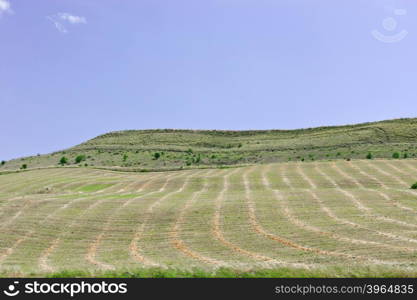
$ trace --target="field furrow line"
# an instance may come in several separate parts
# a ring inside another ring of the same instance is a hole
[[[76,173],[70,173],[71,178],[65,178],[65,177],[58,179],[52,174],[51,175],[47,174],[49,179],[42,178],[39,182],[34,183],[36,184],[24,185],[25,188],[20,192],[28,192],[35,188],[40,189],[47,187],[51,188],[52,189],[56,186],[64,183],[64,186],[79,182],[84,180],[88,178],[89,179],[99,178],[101,177],[99,173],[94,172],[95,175],[90,174],[87,176],[84,174],[78,174],[78,172]],[[60,175],[64,177],[65,174]]]
[[[335,215],[333,211],[323,204],[318,195],[312,190],[308,190],[313,199],[321,206],[321,210],[331,218],[336,221],[342,224],[350,226],[357,229],[363,229],[381,236],[387,237],[399,241],[406,242],[417,243],[417,240],[396,235],[375,230],[366,227],[345,219],[339,217]],[[372,241],[353,239],[350,238],[348,239],[357,244],[368,244],[399,251],[415,253],[417,249],[415,248],[399,246]]]
[[[226,262],[211,258],[201,254],[189,248],[181,238],[180,235],[181,227],[185,220],[186,214],[190,207],[194,204],[196,200],[201,194],[205,193],[208,189],[209,184],[207,178],[210,177],[214,170],[212,170],[205,174],[204,184],[201,190],[194,192],[190,198],[186,202],[184,206],[181,210],[174,224],[172,229],[169,234],[171,243],[176,249],[182,252],[187,256],[200,261],[207,264],[211,265],[220,266],[229,266]]]
[[[331,218],[341,223],[351,227],[365,230],[376,234],[381,236],[390,238],[396,240],[406,242],[417,243],[417,240],[415,239],[408,238],[401,236],[376,230],[370,228],[351,221],[345,218],[341,218],[334,213],[330,208],[326,206],[322,200],[313,191],[312,193],[313,198],[320,204],[322,210]],[[338,190],[342,188],[327,174],[316,166],[316,170]],[[407,251],[413,252],[417,249],[406,247],[399,247]]]
[[[120,193],[126,191],[131,191],[131,187],[133,187],[134,188],[133,191],[138,192],[140,192],[144,190],[148,185],[150,181],[161,177],[164,175],[166,175],[161,172],[160,173],[151,175],[147,178],[146,177],[146,182],[141,184],[140,185],[138,189],[135,188],[138,184],[137,182],[133,181],[121,189],[116,192]],[[142,180],[144,179],[142,178],[141,178]]]
[[[324,250],[306,246],[301,245],[293,241],[288,239],[269,232],[264,229],[262,225],[258,222],[256,214],[256,205],[252,200],[250,186],[248,179],[248,173],[254,168],[251,168],[244,172],[243,176],[243,180],[245,188],[245,196],[248,208],[248,211],[250,222],[255,231],[269,239],[277,242],[285,246],[293,248],[299,250],[326,256],[341,257],[345,258],[354,259],[358,258],[357,256],[331,251]],[[285,209],[285,205],[280,206],[284,210],[284,214],[291,222],[291,218],[286,213],[288,210]]]
[[[169,182],[170,178],[177,174],[174,173],[167,176],[163,184],[159,190],[149,192],[144,194],[139,197],[126,200],[122,205],[116,208],[108,218],[107,218],[102,231],[94,240],[88,248],[88,251],[86,255],[86,260],[92,264],[97,266],[101,269],[108,270],[114,270],[115,266],[97,260],[96,255],[101,242],[106,234],[110,228],[113,220],[117,215],[121,209],[125,208],[133,202],[144,198],[153,194],[158,193],[165,191],[166,187]],[[143,190],[158,178],[161,176],[152,176],[148,181],[144,182],[140,188],[141,192]]]
[[[29,230],[26,234],[18,239],[11,247],[6,250],[6,252],[1,255],[0,265],[1,267],[2,262],[16,250],[19,245],[27,240],[37,233],[33,230]],[[60,211],[67,208],[69,206],[83,199],[84,198],[79,198],[77,199],[73,199],[68,202],[62,206],[58,207],[45,216],[42,220],[39,221],[39,224],[44,224],[48,219],[52,217]]]
[[[13,245],[5,250],[4,253],[0,254],[0,266],[1,266],[3,262],[8,256],[12,255],[17,247],[23,242],[27,239],[25,235],[24,237],[19,238]],[[32,229],[29,233],[29,234],[33,234],[34,232]]]
[[[374,163],[367,163],[368,166],[380,173],[395,181],[399,184],[404,186],[408,186],[408,184],[403,180],[386,171],[382,169]],[[391,166],[389,165],[387,164],[387,166]],[[393,168],[394,170],[396,169],[394,168]]]
[[[411,174],[403,170],[396,165],[389,161],[381,161],[382,163],[390,168],[403,175],[407,177],[410,177]],[[401,181],[405,184],[404,185],[408,186],[411,185],[401,179]]]
[[[277,200],[281,203],[281,207],[287,219],[293,224],[305,230],[313,232],[320,235],[329,237],[335,240],[346,242],[352,244],[358,244],[362,245],[369,244],[377,245],[372,242],[368,241],[354,239],[336,234],[324,231],[314,226],[308,224],[297,218],[291,211],[285,198],[280,191],[272,188],[268,179],[266,175],[266,169],[262,173],[262,181],[265,187],[273,192]],[[310,248],[310,249],[321,252],[328,253],[334,256],[343,256],[347,258],[354,259],[359,259],[369,261],[374,263],[391,265],[394,262],[388,262],[381,260],[365,256],[353,255],[332,251],[328,251],[320,249]],[[313,181],[306,175],[302,169],[298,167],[297,171],[301,177],[311,184],[311,186],[316,188],[310,189],[302,189],[317,197],[313,191],[317,188]],[[290,183],[290,189],[295,190],[295,189]],[[285,173],[282,175],[285,176]]]
[[[24,181],[23,185],[19,180],[15,180],[6,184],[1,186],[1,190],[4,191],[9,188],[11,187],[15,189],[19,187],[25,187],[25,188],[29,187],[36,186],[45,181],[45,178],[41,176],[36,176],[35,178],[31,177],[28,176],[34,174],[23,174],[27,176],[24,177],[29,177],[29,178],[22,180]],[[53,172],[47,175],[49,179],[49,177],[54,178],[57,176],[63,175],[61,170]]]
[[[298,164],[297,162],[297,167],[296,169],[299,176],[300,174],[304,181],[306,181],[310,186],[310,188],[315,189],[317,189],[317,186],[311,178],[307,176],[300,166],[299,162]],[[262,174],[262,177],[264,184],[266,183],[265,180],[266,179],[265,174]],[[294,188],[291,184],[290,181],[286,181],[289,183],[287,183],[291,189],[295,189]],[[270,187],[269,185],[266,187]]]
[[[417,172],[417,168],[409,163],[409,160],[406,161],[402,160],[400,161],[399,162],[399,163],[406,167],[410,171],[409,175],[413,175],[413,177],[416,173]]]
[[[394,206],[398,207],[400,209],[408,211],[415,212],[415,209],[405,206],[397,201],[396,201],[390,197],[390,196],[385,193],[378,190],[372,189],[365,189],[367,190],[378,193],[379,195],[385,199]],[[387,186],[380,180],[376,177],[368,173],[361,169],[361,167],[353,164],[350,166],[359,172],[363,175],[377,182],[382,188],[386,190],[389,190],[392,189]],[[411,194],[415,195],[414,193]]]
[[[410,190],[410,187],[411,183],[409,184],[403,180],[399,178],[395,177],[391,174],[376,166],[372,165],[369,165],[374,168],[373,169],[382,174],[391,178],[392,178],[397,181],[400,185],[404,186],[405,189],[401,189],[389,188],[391,189],[398,190],[402,192],[410,194],[414,196],[417,196],[417,191],[413,190]],[[410,176],[411,175],[398,168],[397,167],[387,163],[386,165],[392,169],[406,176]],[[406,210],[411,210],[415,212],[415,209],[410,208]]]
[[[53,198],[49,198],[43,199],[42,200],[36,199],[35,200],[33,196],[25,196],[21,197],[17,197],[21,199],[29,198],[19,210],[8,219],[7,219],[1,223],[0,224],[0,229],[4,229],[4,228],[8,227],[21,217],[26,211],[30,211],[30,209],[38,204],[45,202],[49,202],[54,200]],[[4,212],[0,214],[3,216]]]
[[[372,181],[375,182],[381,187],[385,189],[389,188],[388,187],[386,184],[376,177],[366,172],[359,166],[350,162],[348,164],[351,168],[355,170],[359,173],[365,177],[366,177]]]
[[[1,229],[2,229],[13,223],[13,221],[14,221],[20,217],[24,211],[26,209],[35,203],[30,197],[21,208],[10,218],[1,223],[0,228]]]
[[[371,209],[363,204],[356,196],[349,191],[344,189],[337,189],[342,193],[349,198],[356,207],[367,216],[384,221],[389,223],[393,223],[407,227],[412,228],[417,228],[417,225],[383,216],[373,214]],[[354,178],[339,168],[334,162],[332,165],[335,170],[344,177],[350,180],[356,184],[359,188],[363,190],[367,190],[367,188],[362,184]]]
[[[228,248],[237,253],[265,263],[268,268],[273,265],[290,266],[294,266],[293,263],[286,262],[251,251],[242,248],[226,239],[223,233],[221,222],[221,212],[223,207],[223,203],[225,199],[225,195],[229,189],[229,177],[240,170],[236,169],[223,176],[223,187],[218,195],[215,200],[215,209],[212,221],[212,233],[216,240]],[[302,268],[307,268],[308,270],[311,266],[310,265],[302,264]],[[298,264],[294,264],[298,267],[301,266]]]
[[[410,252],[417,252],[417,249],[406,247],[400,247],[392,245],[371,241],[364,240],[360,239],[354,239],[337,234],[328,232],[321,231],[321,230],[315,227],[308,225],[301,221],[299,225],[305,225],[309,230],[314,231],[323,235],[331,236],[332,238],[351,243],[365,245],[365,244],[372,245],[393,249]],[[329,208],[325,206],[323,202],[314,190],[310,189],[305,189],[319,205],[322,211],[326,213],[329,217],[336,221],[340,221],[332,212]],[[322,171],[318,169],[316,164],[315,169],[322,175],[326,178],[330,179],[328,175],[323,173]],[[298,169],[301,174],[303,178],[308,178],[308,175],[304,173],[303,169]],[[332,179],[331,181],[330,181],[332,185],[337,186],[335,182]],[[379,232],[381,236],[382,235],[387,236],[385,233]],[[410,241],[410,239],[404,238],[404,240]],[[264,177],[267,181],[267,178],[265,178],[265,174],[263,174]],[[279,193],[279,191],[275,190],[274,191]],[[354,226],[357,228],[359,226]],[[391,236],[390,234],[387,235]]]
[[[8,198],[6,198],[6,199],[0,208],[0,216],[1,216],[5,214],[4,209],[10,205],[11,205],[12,202],[16,202],[20,199],[24,199],[26,196],[22,195],[24,196],[19,196]]]
[[[181,187],[175,191],[166,194],[154,202],[148,207],[146,211],[145,216],[141,224],[137,229],[133,238],[131,241],[129,249],[131,257],[136,261],[149,266],[154,266],[161,267],[162,265],[158,263],[154,262],[147,258],[141,253],[142,251],[138,246],[139,241],[143,238],[143,235],[146,229],[146,227],[151,219],[154,209],[158,207],[163,201],[174,195],[182,192],[186,187],[189,183],[189,180],[197,174],[193,173],[187,176],[186,176],[184,181]]]
[[[68,229],[69,229],[79,222],[81,218],[93,209],[101,204],[107,200],[98,198],[86,208],[66,227],[58,235],[51,243],[50,246],[43,251],[38,260],[40,269],[44,271],[49,272],[54,269],[49,263],[49,258],[59,245],[61,241],[68,233]],[[79,198],[72,200],[69,204],[65,204],[65,205],[59,208],[59,210],[64,210],[75,203],[84,199],[87,200],[92,200],[84,197],[83,198]],[[46,217],[43,222],[44,222],[53,216],[53,214]]]

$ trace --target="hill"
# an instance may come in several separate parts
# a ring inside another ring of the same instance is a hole
[[[311,128],[294,130],[263,130],[241,131],[203,130],[175,130],[171,129],[149,130],[133,130],[113,132],[102,135],[74,147],[64,150],[45,155],[41,155],[11,160],[1,165],[0,170],[7,170],[18,169],[25,165],[30,168],[56,167],[63,156],[69,160],[65,165],[70,166],[88,166],[123,169],[136,171],[193,168],[260,163],[338,159],[363,159],[370,152],[374,158],[391,158],[394,152],[398,152],[401,157],[415,157],[417,153],[417,119],[399,119],[385,121],[352,125]]]

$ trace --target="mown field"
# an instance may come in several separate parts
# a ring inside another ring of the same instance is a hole
[[[202,169],[162,172],[133,173],[87,168],[51,168],[0,175],[0,273],[4,276],[56,276],[68,274],[79,274],[83,276],[165,276],[164,272],[173,276],[274,276],[417,276],[417,192],[409,188],[417,179],[417,160],[382,160],[352,160],[272,163],[233,168]]]

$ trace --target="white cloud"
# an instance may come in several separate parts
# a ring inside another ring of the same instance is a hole
[[[10,2],[7,0],[0,0],[0,16],[4,13],[11,13],[14,11],[12,11]]]
[[[49,16],[46,18],[50,21],[55,25],[56,29],[62,33],[66,33],[68,32],[66,28],[53,17],[52,16]]]
[[[86,24],[87,22],[85,17],[78,16],[72,15],[68,13],[59,13],[58,15],[61,20],[67,21],[72,24]]]
[[[68,31],[65,25],[63,24],[68,23],[68,25],[87,24],[87,21],[85,17],[72,15],[68,13],[58,13],[58,14],[50,16],[46,18],[53,23],[56,28],[56,29],[62,33],[68,33]]]

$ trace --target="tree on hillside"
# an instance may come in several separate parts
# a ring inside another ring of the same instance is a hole
[[[400,153],[396,152],[394,152],[392,156],[394,159],[399,159],[400,157]]]
[[[59,164],[63,165],[68,163],[68,159],[64,156],[62,157],[61,158],[59,162]]]
[[[161,156],[159,152],[155,152],[154,155],[153,154],[155,160],[158,160],[160,157]]]
[[[86,159],[86,156],[84,155],[78,155],[75,159],[75,161],[77,164],[82,162],[83,161],[87,160]]]
[[[199,154],[198,154],[195,159],[195,163],[198,163],[196,164],[200,163],[201,159],[201,155]]]
[[[411,186],[411,189],[417,189],[417,182],[415,183]]]
[[[366,157],[368,159],[372,159],[373,157],[372,153],[370,152],[369,152]]]
[[[21,169],[27,169],[27,164],[22,164]]]
[[[2,166],[5,165],[6,161],[2,160],[4,161],[1,161],[1,164]]]

